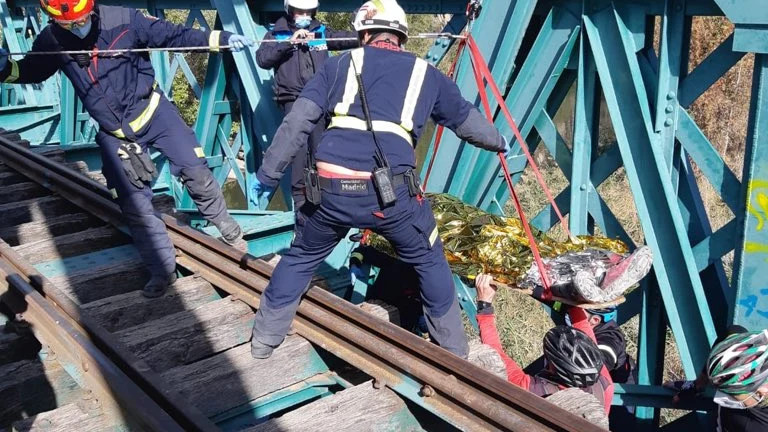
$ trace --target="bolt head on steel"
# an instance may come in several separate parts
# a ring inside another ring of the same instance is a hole
[[[421,393],[422,397],[431,397],[435,396],[435,392],[433,388],[432,387],[428,385],[424,385],[421,390]]]

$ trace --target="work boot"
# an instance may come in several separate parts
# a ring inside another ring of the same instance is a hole
[[[221,241],[229,245],[242,252],[247,253],[248,251],[248,243],[243,239],[243,235],[241,227],[236,223],[229,225],[230,229],[224,231],[220,230],[222,233]]]
[[[174,272],[168,276],[152,276],[142,290],[142,296],[149,298],[156,298],[164,295],[168,287],[176,282],[177,278],[176,274]]]
[[[601,284],[603,290],[607,296],[614,298],[618,297],[631,287],[636,284],[646,276],[650,270],[652,265],[652,250],[646,246],[642,246],[636,250],[630,255],[608,270]]]
[[[269,358],[272,354],[275,348],[269,345],[263,343],[254,338],[253,338],[251,342],[251,354],[254,359],[265,359]]]

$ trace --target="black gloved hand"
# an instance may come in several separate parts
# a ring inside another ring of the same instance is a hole
[[[663,387],[674,392],[673,403],[678,404],[683,403],[691,403],[702,393],[702,389],[696,388],[696,382],[694,381],[678,380],[680,381],[671,381],[663,383]]]
[[[135,186],[140,189],[144,187],[144,183],[150,183],[157,175],[157,171],[148,153],[143,151],[140,145],[136,143],[123,142],[119,147],[118,154],[122,162],[123,168],[130,182]]]
[[[81,68],[86,68],[90,66],[91,54],[89,53],[80,53],[78,54],[70,54],[70,55],[78,64]]]

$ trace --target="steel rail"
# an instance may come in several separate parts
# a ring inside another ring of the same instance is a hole
[[[138,383],[186,430],[203,431],[219,431],[218,427],[200,411],[188,403],[178,392],[171,390],[162,377],[153,371],[146,362],[138,358],[112,335],[81,310],[80,306],[72,300],[15,251],[5,242],[0,239],[0,255],[11,264],[24,279],[37,289],[66,315],[79,324],[89,335],[97,347],[109,355],[132,380]],[[0,135],[0,155],[4,163],[45,187],[50,188],[77,205],[109,223],[119,223],[119,216],[109,216],[103,212],[99,213],[100,208],[89,205],[87,195],[83,195],[83,187],[75,188],[68,176],[85,177],[44,157],[10,142]],[[87,188],[89,194],[94,194],[98,188]],[[40,162],[53,165],[49,171]],[[66,177],[58,174],[58,170],[65,172]],[[38,164],[38,168],[33,167],[30,162]]]
[[[397,390],[398,380],[411,376],[435,390],[425,392],[425,396],[434,398],[436,410],[459,425],[488,429],[502,428],[510,430],[600,430],[589,422],[544,402],[541,398],[507,383],[503,380],[395,326],[372,317],[353,305],[317,287],[312,287],[299,308],[298,328],[304,327],[304,336],[373,376],[394,379],[384,383]],[[169,216],[159,215],[166,223],[174,243],[190,261],[191,265],[217,285],[254,307],[258,307],[258,297],[265,288],[273,268],[263,261],[251,258],[186,225]],[[69,181],[49,172],[64,169],[53,162],[45,161],[42,174],[58,177],[55,183],[46,185],[69,198],[76,195],[72,201],[111,223],[119,223],[119,208],[105,197],[106,188],[80,175]],[[14,147],[21,153],[35,153],[0,138],[0,149]],[[337,339],[335,344],[328,345],[328,338],[320,338],[318,330]],[[317,326],[314,337],[307,327]],[[33,167],[26,170],[35,178]],[[365,357],[364,365],[356,364]]]
[[[105,415],[112,416],[114,421],[122,421],[129,425],[136,424],[142,429],[157,431],[184,431],[185,429],[172,418],[111,360],[100,350],[69,316],[62,313],[49,302],[24,279],[4,255],[0,259],[0,293],[3,301],[16,313],[23,314],[24,319],[31,324],[32,330],[41,341],[52,348],[67,369],[74,367],[85,385],[97,395],[98,401],[104,409]]]
[[[507,430],[541,430],[541,425],[558,430],[601,430],[589,422],[543,402],[541,398],[508,383],[504,380],[396,326],[367,314],[359,308],[318,287],[312,287],[299,307],[298,315],[334,334],[342,341],[350,341],[357,347],[431,387],[439,394],[453,401],[447,411],[440,411],[449,418],[464,409],[464,418],[476,417],[478,422],[485,422]],[[220,272],[220,278],[235,282],[233,291],[226,281],[219,282],[219,287],[235,295],[242,294],[235,287],[240,284],[250,290],[250,294],[240,299],[258,308],[254,291],[262,293],[270,278],[250,268],[250,264],[263,264],[270,275],[273,268],[262,260],[255,260],[232,249],[236,255],[243,255],[240,261],[221,261],[212,250],[228,249],[217,241],[194,230],[183,229],[184,234],[193,233],[195,238],[182,239],[171,232],[172,240],[183,253],[181,261],[186,257],[194,257],[196,263],[189,263],[193,269],[201,272],[206,279],[212,280],[211,263],[215,263],[215,271]],[[377,371],[361,369],[377,378]],[[447,361],[451,361],[455,366],[446,368]],[[385,383],[396,389],[397,383]],[[356,367],[355,362],[344,358]]]

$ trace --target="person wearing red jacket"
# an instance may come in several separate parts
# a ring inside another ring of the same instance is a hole
[[[496,326],[492,303],[496,293],[492,276],[485,274],[479,274],[476,279],[478,311],[477,316],[481,341],[495,349],[504,361],[507,371],[507,378],[509,382],[540,396],[546,397],[566,388],[575,387],[593,395],[603,404],[606,414],[609,413],[614,391],[614,386],[608,369],[604,366],[601,352],[597,345],[595,336],[585,311],[580,308],[570,308],[568,312],[573,326],[557,326],[549,330],[543,339],[543,346],[546,368],[535,375],[527,375],[521,366],[508,356],[503,350]]]

